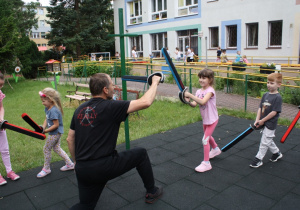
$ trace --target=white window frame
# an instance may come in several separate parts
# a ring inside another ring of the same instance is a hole
[[[31,34],[31,38],[33,39],[37,39],[40,38],[39,32],[32,32]]]
[[[190,29],[192,30],[187,30],[177,31],[177,38],[178,36],[177,43],[177,47],[178,45],[180,52],[183,54],[181,55],[186,55],[187,48],[185,47],[188,46],[194,49],[194,53],[197,54],[198,54],[198,43],[195,45],[192,44],[193,40],[191,39],[198,39],[198,29],[196,33],[195,29]],[[180,32],[185,32],[185,35],[180,34]],[[180,44],[180,40],[182,40],[183,45]]]
[[[229,34],[230,32],[229,33],[229,28],[235,26],[236,28],[236,33],[237,31],[237,25],[227,25],[226,28],[226,45],[227,49],[237,49],[237,33],[236,35],[236,39],[235,43],[236,41],[236,46],[230,46],[230,41],[228,40],[232,39],[231,34]]]
[[[163,32],[161,33],[151,34],[151,51],[155,58],[156,57],[157,57],[158,54],[160,58],[161,56],[162,58],[161,47],[167,47],[167,32]],[[159,36],[162,36],[162,46],[159,46]],[[156,39],[156,43],[152,43],[155,41]],[[154,46],[156,47],[153,47]]]
[[[182,0],[178,0],[178,11],[177,9],[178,15],[179,17],[183,16],[194,15],[198,14],[198,8],[199,0]],[[181,6],[179,5],[180,1],[183,1],[183,5]],[[180,11],[184,11],[185,10],[187,11],[183,14],[182,15]],[[188,5],[188,1],[192,2],[190,3],[192,4]],[[193,12],[193,7],[194,9],[196,8],[195,12]]]
[[[45,27],[45,20],[41,20],[39,21],[40,23],[40,27]]]
[[[130,37],[130,49],[134,48],[132,47],[135,46],[136,46],[136,49],[137,57],[143,57],[143,37],[144,36],[140,35],[136,37]],[[130,53],[131,55],[131,52]]]
[[[151,21],[166,19],[167,19],[167,0],[151,0]],[[160,1],[162,5],[162,7],[160,11],[158,7],[159,3]],[[155,6],[154,4],[155,2]]]
[[[39,15],[44,15],[44,9],[43,8],[39,8],[38,11],[39,11]]]
[[[138,0],[136,1],[128,2],[127,7],[129,12],[128,15],[128,25],[133,25],[142,23],[142,0]],[[135,7],[137,4],[138,10],[136,15],[136,12]]]
[[[46,33],[47,32],[41,32],[41,38],[45,39]]]
[[[210,39],[209,46],[210,49],[217,49],[219,45],[219,27],[209,27],[209,35]],[[215,39],[213,35],[213,31],[211,30],[216,29],[217,29],[217,33],[218,33],[216,40]],[[217,45],[215,46],[213,46],[214,41],[218,42],[217,43]]]
[[[259,23],[257,22],[253,23],[247,23],[246,26],[246,48],[258,48],[259,34],[258,35],[259,27]],[[251,36],[250,33],[250,29],[249,29],[251,25],[257,25],[257,45],[249,45],[250,37],[252,37],[253,37],[253,35]]]
[[[277,47],[281,48],[282,46],[283,30],[283,22],[282,20],[278,20],[276,21],[269,21],[268,24],[268,48],[279,48]],[[271,40],[272,36],[271,38],[272,32],[272,23],[276,23],[277,22],[281,22],[281,41],[280,45],[271,45]]]

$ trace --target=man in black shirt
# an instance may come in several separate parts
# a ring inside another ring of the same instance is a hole
[[[92,98],[78,107],[73,115],[67,140],[70,152],[74,161],[76,174],[78,183],[80,203],[75,205],[70,209],[94,209],[105,185],[108,181],[121,175],[134,168],[136,168],[143,181],[146,191],[145,202],[152,203],[160,197],[163,191],[161,187],[155,186],[151,164],[146,150],[142,148],[136,148],[118,153],[115,149],[120,125],[120,123],[126,119],[129,113],[148,108],[154,101],[158,85],[161,78],[158,76],[152,76],[152,84],[147,92],[140,99],[131,101],[119,101],[111,100],[114,93],[113,82],[108,74],[98,73],[91,76],[89,84]]]

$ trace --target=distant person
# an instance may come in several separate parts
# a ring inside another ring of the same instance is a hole
[[[102,62],[103,60],[103,56],[102,54],[99,58],[99,61]]]
[[[42,126],[44,130],[44,133],[49,133],[48,137],[46,140],[43,151],[44,151],[44,165],[42,171],[37,174],[37,178],[41,178],[46,176],[51,173],[50,165],[51,161],[51,156],[52,158],[51,152],[52,148],[55,153],[56,153],[64,160],[66,165],[60,168],[61,172],[62,171],[74,170],[74,164],[66,153],[61,147],[60,144],[61,140],[61,136],[64,132],[62,117],[63,112],[59,93],[55,90],[51,88],[46,88],[39,92],[42,103],[45,107],[45,111],[46,117]]]
[[[177,46],[175,50],[175,54],[176,58],[175,56],[176,60],[176,61],[180,61],[181,57],[181,55],[180,51],[178,47]]]
[[[155,182],[152,169],[151,163],[146,149],[138,147],[120,152],[116,151],[116,145],[121,123],[127,119],[129,113],[148,108],[154,101],[159,83],[161,78],[157,76],[152,76],[152,84],[146,93],[139,99],[130,101],[116,100],[112,100],[114,92],[114,87],[112,79],[109,75],[102,73],[98,73],[91,76],[89,85],[92,98],[78,107],[74,113],[71,123],[69,133],[67,139],[69,150],[76,163],[75,169],[78,185],[80,202],[70,209],[94,209],[103,190],[107,182],[135,168],[140,176],[146,189],[145,198],[145,203],[152,203],[163,194],[163,188],[155,186]],[[132,193],[129,187],[125,193]]]
[[[242,58],[244,63],[249,63],[247,59],[246,54],[245,56],[244,54]]]
[[[250,167],[257,168],[263,165],[263,159],[265,155],[268,150],[273,154],[269,161],[275,162],[279,159],[283,157],[283,156],[279,149],[273,140],[275,136],[275,130],[277,126],[277,122],[282,109],[282,98],[277,89],[281,86],[282,80],[282,75],[279,73],[273,73],[268,75],[267,80],[267,87],[269,92],[265,93],[262,98],[258,109],[256,119],[254,125],[257,127],[263,126],[262,135],[260,142],[259,150],[253,161],[250,165]]]
[[[239,51],[237,51],[237,53],[236,57],[235,62],[239,62],[243,60],[242,59],[241,52]]]
[[[187,62],[194,62],[194,53],[193,49],[189,48],[188,47],[187,54]]]
[[[0,151],[2,158],[3,163],[6,170],[7,176],[6,174],[7,178],[8,178],[12,180],[17,180],[21,177],[15,173],[12,169],[11,163],[10,159],[9,146],[5,129],[1,129],[0,132]],[[5,94],[2,93],[1,89],[4,85],[5,82],[4,77],[4,76],[1,72],[0,75],[0,122],[3,122],[4,120],[4,114],[3,99],[5,98]],[[7,183],[7,182],[0,173],[0,185],[3,185]]]
[[[137,57],[136,46],[133,46],[132,48],[132,52],[131,52],[133,60],[133,61],[137,61]]]
[[[221,60],[221,54],[222,52],[220,46],[217,48],[217,57],[216,62],[220,62]]]
[[[187,91],[184,96],[186,97],[188,101],[193,100],[190,104],[191,107],[195,107],[199,105],[201,116],[202,115],[204,136],[203,135],[202,141],[204,152],[204,159],[199,166],[194,169],[198,172],[203,172],[213,169],[209,160],[222,153],[215,141],[212,135],[218,123],[218,112],[216,106],[216,95],[215,91],[213,87],[214,79],[214,73],[212,70],[205,68],[198,73],[199,81],[201,89],[197,90],[195,96]],[[210,150],[210,146],[213,148]]]
[[[227,53],[226,55],[226,50],[224,49],[222,50],[221,59],[222,64],[223,63],[227,63],[228,62]]]
[[[118,51],[115,53],[115,58],[118,59],[120,59],[120,55]]]

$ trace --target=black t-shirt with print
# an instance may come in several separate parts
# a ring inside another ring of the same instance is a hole
[[[123,101],[107,100],[100,98],[92,98],[92,99],[84,103],[77,108],[73,116],[70,127],[73,130],[75,130],[75,153],[76,161],[89,160],[93,160],[108,156],[114,152],[116,145],[120,124],[123,121],[125,121],[128,115],[127,112],[130,102],[131,101]]]
[[[275,94],[271,94],[268,92],[263,95],[260,105],[261,111],[261,119],[268,115],[270,112],[274,111],[278,112],[277,113],[274,117],[269,120],[265,122],[265,126],[269,129],[271,130],[275,130],[277,126],[277,122],[279,117],[279,113],[281,112],[282,102],[282,98],[280,94],[279,93]]]

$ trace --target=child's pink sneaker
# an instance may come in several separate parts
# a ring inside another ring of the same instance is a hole
[[[195,168],[196,171],[199,172],[204,172],[212,169],[212,167],[210,163],[205,163],[203,160],[200,165]]]
[[[221,151],[218,146],[217,148],[213,149],[209,152],[209,158],[211,159],[215,157],[216,156],[217,156],[221,154]]]
[[[0,185],[3,185],[7,183],[7,182],[0,174]]]
[[[12,171],[7,174],[7,178],[9,178],[14,181],[19,179],[21,177],[18,175],[14,173],[16,172]]]
[[[51,173],[51,170],[47,170],[43,168],[41,172],[39,174],[38,172],[37,178],[41,178],[46,176],[47,175]]]
[[[66,171],[75,169],[74,168],[74,164],[70,165],[66,165],[60,168],[61,171]]]

